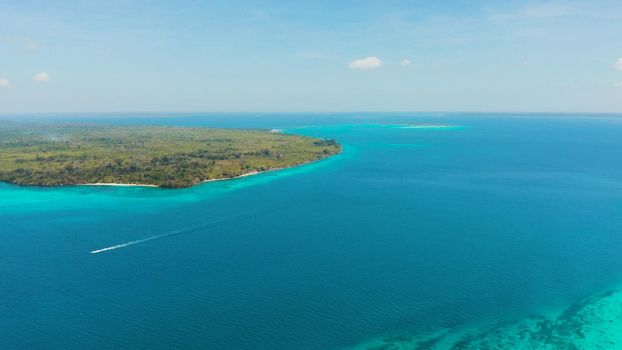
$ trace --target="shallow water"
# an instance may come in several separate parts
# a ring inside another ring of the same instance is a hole
[[[139,116],[93,117],[87,120],[103,123],[133,123],[278,129],[338,140],[345,145],[343,154],[314,164],[228,181],[208,183],[182,190],[96,187],[24,188],[0,183],[0,349],[148,348],[153,349],[308,349],[448,347],[467,344],[475,348],[492,347],[501,341],[527,342],[526,338],[512,338],[517,329],[533,327],[534,313],[555,319],[564,310],[578,302],[609,313],[619,298],[604,299],[596,297],[622,283],[622,163],[618,161],[622,148],[622,120],[614,116],[362,114],[334,115],[242,115]],[[535,336],[531,345],[544,348],[551,339],[571,338],[568,332],[547,328],[549,336]],[[597,317],[582,316],[571,328],[597,323]],[[593,337],[592,344],[608,344],[615,339]],[[451,125],[455,127],[407,127],[411,124]],[[53,121],[86,120],[55,116]]]

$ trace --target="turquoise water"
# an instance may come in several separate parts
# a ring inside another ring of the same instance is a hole
[[[90,122],[264,128],[336,139],[345,145],[343,154],[319,163],[235,180],[209,183],[182,190],[94,187],[27,188],[0,183],[0,349],[300,349],[391,348],[391,343],[403,341],[403,348],[412,348],[410,339],[449,332],[457,334],[476,325],[495,324],[566,306],[622,283],[622,161],[622,119],[615,116],[543,115],[431,115],[419,114],[265,115],[234,115],[143,116],[91,117]],[[408,128],[409,123],[452,125],[452,128]],[[50,116],[55,121],[85,121],[76,117]],[[34,121],[43,117],[15,117]]]

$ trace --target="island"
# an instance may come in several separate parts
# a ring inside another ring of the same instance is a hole
[[[0,121],[0,181],[21,185],[53,186],[68,185],[134,185],[173,188],[187,187],[206,181],[234,178],[275,169],[291,167],[322,159],[340,152],[341,146],[334,140],[327,140],[266,130],[126,125],[31,123]]]

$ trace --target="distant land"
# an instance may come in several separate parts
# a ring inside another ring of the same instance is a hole
[[[334,140],[326,140],[265,130],[169,127],[157,126],[122,126],[79,124],[51,124],[4,122],[0,121],[0,181],[21,185],[53,186],[90,184],[113,185],[135,185],[177,188],[188,187],[205,181],[234,178],[269,170],[294,166],[325,158],[340,152],[341,146]]]

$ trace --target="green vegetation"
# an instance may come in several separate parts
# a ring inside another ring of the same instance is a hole
[[[47,186],[102,183],[148,184],[171,188],[187,187],[206,180],[230,178],[253,172],[293,166],[324,158],[339,152],[341,147],[333,140],[324,140],[308,137],[275,133],[261,130],[248,130],[143,126],[130,126],[26,124],[0,121],[0,181],[23,185],[38,185]]]

